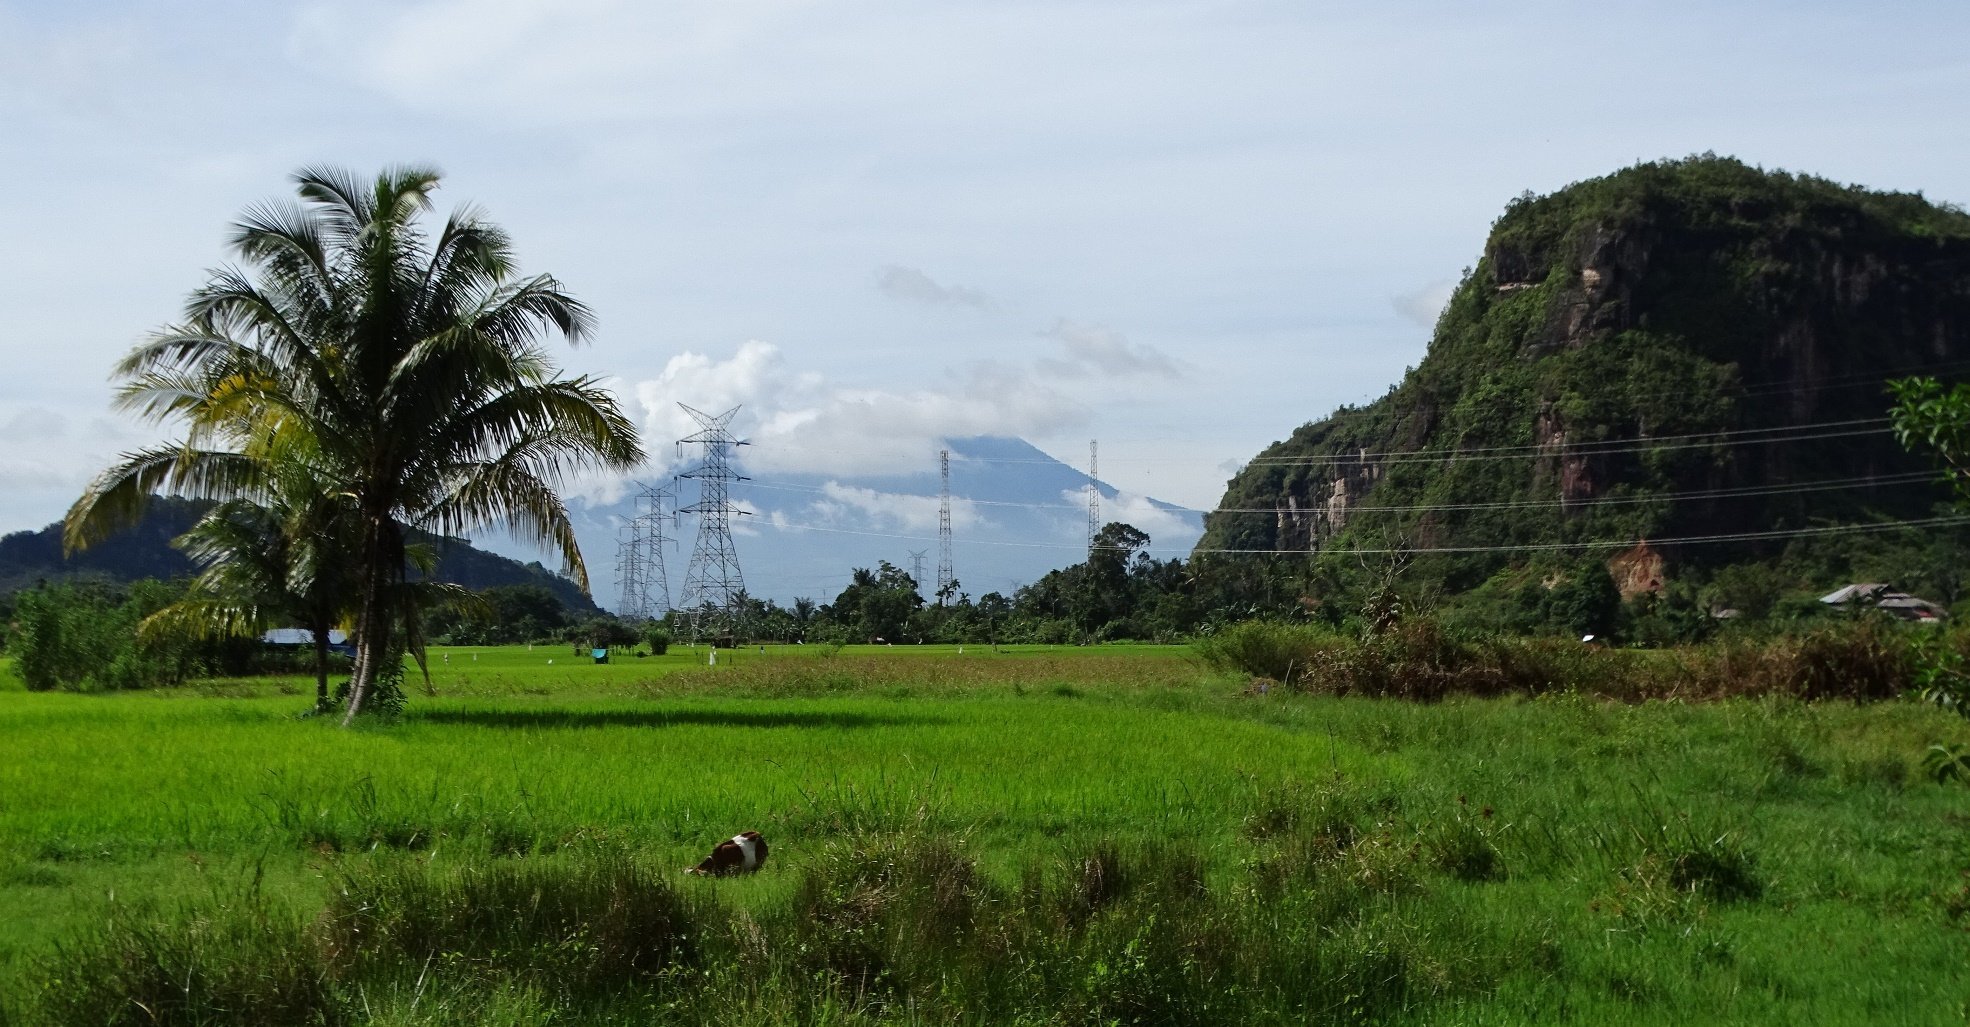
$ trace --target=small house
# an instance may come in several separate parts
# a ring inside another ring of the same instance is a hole
[[[309,628],[277,628],[266,631],[261,637],[262,644],[283,648],[311,648],[314,644],[314,633]],[[345,656],[353,657],[356,653],[345,632],[332,629],[328,634],[329,650]]]
[[[1821,603],[1853,609],[1872,608],[1882,610],[1903,620],[1915,622],[1940,622],[1947,614],[1946,608],[1937,603],[1894,590],[1891,585],[1883,583],[1855,583],[1820,598]]]

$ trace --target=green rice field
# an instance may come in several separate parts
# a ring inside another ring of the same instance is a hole
[[[0,1022],[673,1023],[847,1022],[1962,1023],[1970,1013],[1970,789],[1923,776],[1927,745],[1970,740],[1965,721],[1911,702],[1614,703],[1575,695],[1417,703],[1297,696],[1208,669],[1180,646],[1046,649],[798,647],[720,652],[716,668],[691,648],[597,667],[567,647],[434,650],[430,690],[413,672],[404,716],[347,730],[305,712],[313,685],[303,680],[223,681],[163,693],[32,694],[0,675]],[[715,841],[747,828],[765,833],[773,853],[761,874],[722,881],[682,876]],[[651,909],[628,934],[596,933],[627,908]]]

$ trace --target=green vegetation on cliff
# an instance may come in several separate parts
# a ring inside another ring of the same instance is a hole
[[[1492,580],[1518,587],[1589,559],[1609,562],[1627,592],[1664,578],[1783,555],[1831,574],[1891,574],[1913,585],[1954,591],[1928,534],[1914,528],[1872,536],[1791,534],[1800,529],[1927,517],[1945,494],[1887,432],[1885,379],[1901,373],[1947,373],[1970,363],[1970,215],[1915,195],[1876,192],[1708,156],[1646,164],[1509,205],[1442,314],[1426,356],[1381,400],[1307,424],[1260,454],[1231,483],[1198,548],[1212,550],[1317,551],[1307,587],[1360,572],[1359,550],[1406,549],[1418,553],[1408,580],[1457,594]],[[1763,532],[1778,536],[1698,544],[1659,541]],[[1623,553],[1608,542],[1652,539],[1649,551]]]

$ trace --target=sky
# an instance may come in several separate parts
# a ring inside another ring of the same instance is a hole
[[[966,3],[545,0],[301,3],[0,3],[0,532],[57,520],[90,477],[123,451],[173,433],[111,412],[110,365],[227,260],[228,227],[248,205],[289,194],[295,169],[329,163],[366,174],[402,162],[442,168],[441,209],[472,202],[512,233],[525,272],[551,272],[600,316],[592,344],[560,352],[568,371],[605,376],[642,427],[656,476],[681,460],[673,441],[695,429],[677,402],[715,412],[737,405],[748,465],[761,473],[892,474],[931,469],[941,437],[1017,435],[1078,467],[1098,439],[1101,478],[1135,494],[1208,509],[1242,460],[1334,407],[1378,398],[1423,355],[1437,312],[1508,200],[1649,160],[1704,152],[1957,203],[1970,201],[1970,5],[1943,3],[1164,2],[1145,0]],[[605,496],[616,483],[590,479],[573,487]]]

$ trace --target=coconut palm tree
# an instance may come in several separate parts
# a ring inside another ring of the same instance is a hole
[[[147,495],[160,491],[218,499],[266,500],[278,468],[298,462],[346,506],[358,654],[345,723],[359,713],[395,630],[421,651],[403,601],[409,528],[456,536],[495,525],[558,551],[569,574],[586,589],[588,576],[557,488],[568,475],[587,469],[627,469],[642,460],[634,428],[596,378],[561,378],[538,340],[553,333],[579,344],[592,332],[592,314],[549,275],[519,277],[507,235],[470,207],[454,212],[434,236],[419,221],[439,180],[434,169],[388,169],[369,184],[332,168],[306,169],[296,175],[300,204],[268,204],[246,212],[232,245],[247,269],[221,268],[187,302],[185,321],[154,333],[118,365],[119,405],[155,420],[184,422],[184,441],[129,454],[96,478],[69,513],[64,539],[77,548],[134,517]]]
[[[182,598],[147,618],[139,628],[146,636],[208,637],[258,635],[274,625],[296,624],[312,632],[318,711],[329,708],[328,663],[331,630],[347,621],[353,590],[347,559],[349,528],[355,524],[333,492],[323,490],[275,489],[269,505],[238,497],[213,508],[173,543],[200,569]],[[315,484],[302,475],[296,484]]]

